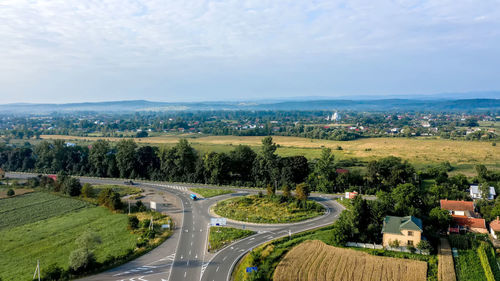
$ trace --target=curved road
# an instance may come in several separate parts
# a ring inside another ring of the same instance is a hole
[[[219,251],[214,255],[207,252],[207,242],[210,217],[209,208],[218,201],[235,196],[240,196],[258,192],[254,189],[231,188],[235,193],[194,201],[189,199],[189,184],[176,184],[144,182],[137,181],[137,185],[153,192],[148,193],[157,203],[159,211],[166,212],[173,217],[177,225],[172,236],[164,243],[148,253],[128,263],[98,274],[84,278],[81,280],[152,281],[218,281],[229,280],[234,266],[243,255],[260,244],[291,234],[327,225],[333,223],[344,208],[333,199],[339,196],[325,195],[314,195],[310,198],[324,205],[327,210],[325,215],[302,222],[290,224],[263,225],[228,222],[229,226],[254,230],[256,234],[236,242]],[[123,180],[80,177],[80,181],[96,184],[123,184]],[[27,178],[36,174],[14,173],[7,173],[6,176],[13,178]],[[206,186],[205,188],[218,188],[216,187]]]

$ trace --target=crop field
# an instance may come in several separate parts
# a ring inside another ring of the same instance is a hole
[[[295,137],[273,136],[273,140],[279,145],[277,152],[280,156],[303,155],[308,158],[319,158],[322,147],[330,147],[338,159],[355,157],[364,160],[375,159],[392,155],[405,159],[415,164],[428,164],[448,161],[463,172],[469,173],[475,164],[483,164],[492,169],[500,169],[500,146],[492,146],[491,142],[449,140],[436,138],[367,138],[350,141],[337,141],[310,139]],[[256,149],[260,148],[262,136],[206,136],[198,137],[186,135],[193,147],[203,152],[213,151],[222,152],[227,152],[237,145],[242,144],[248,145]],[[133,139],[139,143],[171,146],[175,144],[181,136],[159,136],[149,138]],[[41,135],[45,139],[60,139],[82,141],[94,141],[101,138],[97,137],[82,137],[59,135]],[[103,138],[112,141],[117,141],[121,138]],[[339,145],[343,150],[336,150]]]
[[[294,281],[298,280],[307,281],[337,280],[366,281],[425,281],[427,278],[427,263],[422,261],[384,257],[378,257],[359,251],[329,246],[322,242],[316,240],[303,242],[288,252],[278,265],[274,273],[273,281]]]
[[[221,195],[225,194],[229,194],[234,192],[233,190],[225,189],[220,189],[200,188],[190,188],[191,191],[196,193],[199,194],[205,198],[207,198]]]
[[[121,214],[115,214],[102,207],[87,208],[16,227],[0,230],[1,241],[0,246],[1,259],[0,268],[0,279],[5,280],[31,280],[37,259],[40,260],[42,270],[54,262],[64,268],[68,268],[68,259],[70,252],[76,249],[75,239],[87,230],[91,230],[101,237],[102,243],[97,248],[95,252],[98,261],[103,261],[108,256],[117,256],[126,254],[129,249],[134,250],[137,236],[130,233],[127,229],[127,215]]]
[[[460,281],[487,281],[485,274],[478,255],[476,249],[470,249],[468,250],[458,250],[458,257],[455,258],[455,264],[457,280]]]
[[[254,234],[254,231],[234,228],[228,227],[210,227],[208,251],[212,252],[222,248],[235,240],[243,238]]]
[[[299,207],[296,201],[281,203],[267,197],[258,198],[260,197],[252,195],[250,196],[240,197],[224,200],[217,203],[213,210],[215,213],[223,217],[240,221],[259,223],[283,223],[300,221],[312,218],[324,214],[324,208],[316,202],[308,201],[309,204],[314,204],[318,209],[304,209]]]
[[[451,250],[450,245],[447,239],[441,238],[441,242],[438,255],[438,281],[456,281],[455,269],[454,266],[453,258]]]
[[[31,193],[4,199],[0,199],[0,230],[6,229],[31,223],[47,219],[91,206],[91,205],[85,202],[78,200],[40,192]]]

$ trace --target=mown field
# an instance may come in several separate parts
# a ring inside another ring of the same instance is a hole
[[[102,242],[95,252],[97,261],[104,261],[106,257],[124,255],[135,248],[137,236],[127,230],[127,215],[121,214],[115,214],[102,207],[96,207],[76,199],[67,198],[45,193],[36,192],[12,198],[0,200],[0,208],[2,212],[0,216],[1,223],[0,236],[0,279],[5,280],[31,280],[37,260],[40,260],[42,270],[54,262],[64,268],[68,268],[68,259],[70,252],[76,249],[75,239],[88,229],[100,236]],[[9,218],[15,216],[16,220]]]
[[[261,198],[255,195],[249,195],[251,196],[238,197],[224,200],[217,203],[213,210],[216,214],[234,220],[258,223],[284,223],[301,221],[321,215],[324,213],[324,207],[313,201],[308,201],[308,204],[314,204],[315,208],[306,209],[299,207],[298,202],[296,201],[280,203],[278,200],[270,198],[266,196]]]
[[[417,165],[423,165],[448,161],[457,168],[457,172],[463,172],[467,174],[472,174],[474,165],[481,163],[492,169],[500,169],[500,146],[493,146],[490,142],[448,140],[436,138],[369,138],[350,141],[338,141],[322,140],[293,137],[274,136],[273,140],[280,146],[277,151],[280,156],[303,155],[308,158],[319,158],[322,147],[331,147],[338,159],[355,157],[364,160],[375,159],[391,155],[403,158]],[[198,137],[188,135],[184,136],[162,136],[138,139],[133,139],[140,143],[172,146],[182,137],[187,137],[194,148],[204,152],[212,151],[227,152],[237,145],[242,144],[248,145],[256,149],[260,147],[262,137],[258,136],[241,137],[237,136],[208,136]],[[81,137],[57,135],[42,135],[42,139],[60,139],[71,140],[79,142],[92,141],[99,139],[107,139],[111,141],[117,141],[121,138]],[[343,150],[335,150],[340,146]]]
[[[316,240],[303,242],[289,251],[277,266],[273,278],[274,281],[289,281],[302,280],[306,281],[339,280],[364,281],[425,281],[427,278],[427,263],[422,261],[409,260],[375,256],[359,251],[349,249],[337,248]]]

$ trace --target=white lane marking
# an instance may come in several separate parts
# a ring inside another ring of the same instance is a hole
[[[137,279],[143,281],[149,281],[147,280],[142,278],[145,276],[142,276]]]
[[[186,278],[186,276],[187,272],[184,273],[184,278]]]
[[[189,252],[189,255],[191,255],[191,249]]]
[[[224,262],[227,257],[226,255],[223,259]]]
[[[218,272],[219,268],[219,266],[216,268],[216,272]]]

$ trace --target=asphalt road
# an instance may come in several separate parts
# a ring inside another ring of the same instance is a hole
[[[256,234],[236,242],[219,251],[214,255],[207,252],[207,242],[210,217],[209,208],[218,201],[235,196],[241,196],[257,192],[256,190],[235,188],[231,188],[235,193],[194,201],[189,198],[189,185],[183,184],[154,183],[137,181],[136,185],[149,191],[150,200],[156,201],[160,211],[165,212],[172,216],[176,225],[173,235],[161,245],[148,253],[130,262],[107,271],[81,279],[82,280],[91,280],[170,281],[220,281],[229,280],[234,266],[243,255],[252,249],[261,244],[280,237],[333,223],[343,209],[334,199],[339,196],[325,195],[314,195],[310,198],[324,205],[327,210],[325,215],[299,223],[287,224],[263,225],[229,222],[229,226],[254,230]],[[123,184],[124,180],[80,177],[80,181],[84,183],[101,184]],[[13,178],[27,178],[35,174],[14,173],[7,173],[6,176]],[[207,185],[206,188],[214,188]]]

